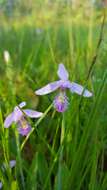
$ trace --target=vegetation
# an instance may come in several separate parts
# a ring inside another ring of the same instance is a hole
[[[1,4],[0,37],[0,145],[0,179],[4,190],[82,190],[107,190],[107,97],[107,37],[106,14],[106,7],[100,7],[85,3],[76,7],[65,1],[27,1],[22,1],[18,7],[14,5],[14,11],[9,13],[4,0]],[[51,104],[58,92],[56,91],[50,95],[42,96],[38,96],[33,92],[41,87],[53,81],[58,80],[57,71],[59,63],[63,63],[69,72],[69,77],[70,81],[74,81],[81,84],[89,89],[93,93],[93,97],[87,98],[66,92],[69,99],[69,106],[66,112],[62,113],[58,113]],[[15,106],[25,100],[29,108],[40,111],[44,113],[42,117],[38,119],[28,119],[33,129],[26,138],[17,133],[17,125],[13,124],[9,129],[4,128],[4,121],[8,114],[12,112]],[[10,168],[10,160],[16,160],[16,164],[14,168]],[[4,51],[8,51],[10,56],[8,62],[4,56]],[[1,166],[5,163],[5,167]]]

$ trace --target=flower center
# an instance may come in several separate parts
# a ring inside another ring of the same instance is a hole
[[[22,116],[18,122],[18,124],[21,128],[25,129],[28,128],[28,124],[29,125],[26,119]]]
[[[69,105],[68,100],[68,98],[65,93],[66,92],[60,92],[59,95],[56,96],[53,102],[55,108],[58,112],[62,112],[66,111],[67,107],[68,109],[68,103]]]

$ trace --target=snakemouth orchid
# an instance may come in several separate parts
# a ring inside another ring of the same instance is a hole
[[[72,92],[70,93],[78,93],[76,94],[81,95],[85,97],[91,97],[92,95],[92,93],[86,89],[81,85],[74,82],[72,82],[68,79],[69,77],[69,75],[66,69],[62,63],[60,64],[59,65],[57,73],[60,79],[60,80],[53,82],[52,82],[41,88],[35,91],[35,94],[38,95],[45,95],[50,93],[58,89],[59,89],[59,93],[54,99],[53,104],[55,108],[58,112],[63,112],[67,109],[69,104],[68,97],[66,95],[66,89],[68,89]]]
[[[19,135],[20,134],[23,136],[27,136],[28,134],[31,130],[31,126],[27,120],[27,117],[33,118],[37,118],[41,117],[43,113],[42,112],[34,111],[36,110],[26,109],[22,109],[25,105],[26,107],[26,102],[23,102],[21,103],[17,106],[15,106],[13,112],[9,114],[6,118],[4,122],[4,126],[5,128],[9,128],[13,122],[17,124],[18,126]]]

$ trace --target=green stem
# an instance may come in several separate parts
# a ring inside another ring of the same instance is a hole
[[[63,113],[62,118],[61,132],[60,141],[60,146],[61,148],[59,156],[59,162],[58,175],[58,190],[62,190],[62,165],[63,157],[64,143],[65,127],[64,118],[64,114]]]
[[[25,190],[25,185],[23,171],[22,163],[21,154],[20,146],[19,139],[19,135],[16,129],[15,136],[16,134],[16,138],[17,152],[17,157],[19,165],[20,174],[21,176],[21,180],[23,188],[23,190]]]
[[[28,134],[21,145],[21,152],[23,149],[25,144],[35,129],[45,117],[52,107],[53,105],[52,103],[46,110],[41,118],[39,119],[38,120],[36,123],[34,128],[32,128],[31,132]]]
[[[8,141],[9,137],[9,132],[8,131],[4,132],[4,127],[2,114],[1,109],[0,107],[0,119],[1,127],[2,131],[1,129],[2,134],[1,132],[2,143],[4,158],[5,161],[4,162],[6,166],[6,168],[8,179],[8,184],[10,187],[11,190],[11,180],[12,182],[11,170],[9,162],[9,145]]]
[[[60,143],[62,147],[62,145],[64,140],[65,128],[64,113],[63,112],[62,119],[62,123],[61,130],[61,134]]]

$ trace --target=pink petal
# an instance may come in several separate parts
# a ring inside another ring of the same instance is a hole
[[[50,83],[42,88],[38,90],[37,90],[34,92],[38,95],[45,95],[50,93],[54,91],[60,87],[62,83],[61,79],[60,81],[57,81]]]
[[[0,188],[1,190],[3,185],[1,181],[0,183]]]
[[[31,127],[28,123],[26,126],[27,127],[22,128],[24,127],[18,127],[18,131],[20,135],[21,134],[23,136],[27,136],[30,132],[32,128]]]
[[[21,102],[19,105],[20,108],[24,108],[22,107],[26,106],[26,102]]]
[[[16,160],[11,160],[9,163],[11,168],[13,168],[16,164]]]
[[[68,80],[64,81],[63,80],[60,88],[63,89],[69,88],[70,90],[71,86],[71,82]]]
[[[23,113],[19,108],[17,105],[14,109],[14,122],[18,122],[23,115]]]
[[[23,111],[28,117],[33,118],[37,118],[42,116],[44,114],[42,112],[38,112],[30,109],[24,109]]]
[[[4,122],[4,127],[6,128],[10,127],[10,126],[14,120],[14,116],[13,112],[7,116]]]
[[[86,89],[85,91],[84,87],[74,82],[72,82],[71,85],[70,89],[72,93],[73,92],[74,92],[80,95],[84,94],[82,95],[85,97],[91,97],[93,94],[89,91]],[[83,92],[84,92],[84,93],[83,94]]]
[[[58,72],[57,73],[60,78],[60,79],[64,80],[68,80],[68,77],[69,75],[63,64],[59,64]]]

